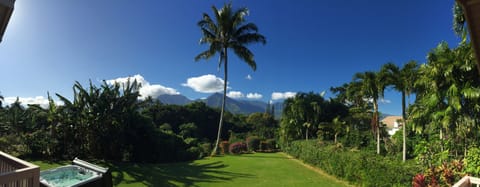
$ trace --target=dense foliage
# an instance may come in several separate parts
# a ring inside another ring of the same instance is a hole
[[[229,153],[232,154],[239,154],[243,153],[247,151],[247,147],[246,143],[245,143],[241,141],[240,142],[236,142],[229,145]]]
[[[352,81],[330,89],[336,96],[325,101],[321,94],[306,93],[300,93],[296,96],[285,101],[279,136],[280,142],[284,149],[291,149],[295,141],[302,139],[317,139],[327,142],[334,142],[337,148],[358,150],[362,153],[366,152],[370,153],[376,150],[378,156],[370,155],[361,159],[377,159],[396,160],[400,158],[408,163],[414,161],[423,170],[417,170],[420,174],[407,177],[415,176],[413,184],[421,185],[450,185],[464,175],[479,175],[478,149],[480,138],[479,128],[480,116],[480,76],[477,68],[472,46],[465,38],[461,12],[456,4],[454,11],[458,29],[462,34],[463,39],[456,47],[452,48],[445,42],[441,43],[427,54],[426,62],[420,65],[413,61],[409,61],[400,67],[393,63],[387,63],[375,71],[360,72],[354,75]],[[402,111],[401,130],[390,136],[386,133],[386,125],[378,122],[380,117],[378,104],[383,98],[383,91],[393,89],[401,93],[402,105]],[[331,165],[324,165],[324,159],[321,152],[299,152],[289,150],[289,152],[325,170],[330,171]],[[340,103],[341,108],[331,109],[329,105],[334,102]],[[342,171],[331,171],[336,175],[343,176]],[[392,173],[383,175],[386,179],[396,175]],[[352,152],[347,154],[353,157],[361,153]],[[333,111],[333,115],[325,113],[325,109]],[[414,102],[410,104],[410,97],[414,97]],[[400,184],[408,184],[404,178]],[[335,160],[338,165],[343,160]],[[402,168],[404,164],[398,164]],[[310,157],[306,155],[316,155]],[[397,166],[387,166],[393,168]]]
[[[255,136],[251,136],[246,139],[246,143],[248,151],[256,151],[260,150],[260,146],[261,140],[259,137]]]
[[[87,89],[77,82],[73,87],[74,94],[72,101],[61,95],[56,96],[64,103],[60,105],[49,96],[50,103],[47,108],[43,108],[38,105],[30,105],[25,107],[18,101],[4,108],[0,106],[0,143],[2,150],[17,156],[27,156],[39,158],[68,159],[75,157],[122,161],[149,162],[165,162],[191,160],[208,155],[212,148],[211,144],[216,138],[216,124],[219,114],[219,110],[208,107],[203,102],[196,102],[185,106],[169,105],[163,105],[159,101],[149,98],[145,100],[138,100],[140,85],[134,81],[124,85],[103,83],[100,87],[91,83]],[[249,116],[235,115],[227,113],[225,117],[227,125],[221,138],[227,141],[230,137],[230,132],[244,136],[252,136],[256,135],[263,138],[271,138],[275,135],[276,121],[268,114],[253,114]],[[224,151],[228,153],[228,144]],[[249,119],[256,119],[260,116],[258,121]]]
[[[421,171],[421,168],[413,162],[403,163],[400,159],[396,159],[389,157],[383,157],[375,155],[373,151],[359,150],[352,150],[340,147],[334,144],[328,145],[323,142],[316,140],[311,140],[307,141],[302,140],[298,141],[294,141],[288,146],[284,148],[285,152],[307,163],[318,167],[330,174],[339,177],[359,186],[409,186],[412,181],[412,176]]]
[[[416,61],[410,61],[399,67],[390,61],[378,69],[355,73],[351,82],[330,89],[335,97],[326,99],[323,93],[297,93],[295,97],[285,100],[280,124],[272,117],[274,112],[269,106],[265,113],[256,113],[245,116],[224,112],[225,100],[221,110],[209,108],[204,103],[196,102],[185,106],[165,105],[154,99],[138,100],[140,85],[134,81],[124,85],[103,83],[99,86],[91,84],[86,88],[77,82],[73,87],[72,101],[61,95],[56,94],[63,104],[55,103],[49,94],[49,107],[43,108],[38,105],[24,106],[18,101],[3,108],[0,95],[0,146],[2,150],[15,155],[57,159],[69,159],[76,157],[123,161],[150,162],[165,162],[191,160],[204,156],[220,147],[222,154],[238,154],[250,151],[273,151],[278,148],[277,141],[287,153],[334,175],[362,186],[450,186],[465,174],[480,176],[480,126],[480,76],[471,45],[466,37],[465,19],[461,7],[455,4],[453,9],[455,33],[462,37],[462,41],[454,48],[443,42],[429,52],[425,63],[418,65]],[[229,3],[220,10],[213,6],[215,21],[206,13],[199,24],[203,34],[201,44],[210,44],[210,48],[198,55],[196,59],[208,59],[219,53],[219,63],[225,67],[224,100],[227,87],[227,53],[229,48],[255,71],[256,65],[252,53],[244,45],[258,42],[265,43],[265,38],[258,33],[258,28],[252,23],[245,23],[246,8],[234,11]],[[384,90],[393,89],[401,93],[402,105],[402,130],[392,136],[388,136],[386,125],[380,123],[379,102],[383,100]],[[414,102],[406,104],[410,97],[414,97]]]

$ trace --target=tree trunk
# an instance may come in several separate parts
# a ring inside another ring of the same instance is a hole
[[[377,154],[380,154],[380,136],[378,118],[378,104],[376,99],[375,98],[373,102],[374,106],[374,121],[377,139]]]
[[[440,142],[443,142],[443,131],[441,126],[440,128],[440,136],[439,134],[440,138]],[[443,148],[443,143],[441,143],[441,151],[445,150]]]
[[[405,91],[402,91],[402,111],[403,131],[403,162],[407,161],[406,160],[406,128],[407,124],[406,117],[405,106],[406,108],[405,97]]]
[[[306,129],[306,140],[308,140],[308,126]]]
[[[216,142],[213,150],[212,151],[211,156],[215,156],[216,154],[220,139],[222,126],[223,124],[223,120],[226,100],[227,82],[228,75],[227,66],[227,48],[225,48],[223,49],[224,61],[224,87],[223,94],[221,111],[219,124]]]
[[[337,143],[337,139],[338,133],[335,133],[334,138],[334,143],[336,144]]]

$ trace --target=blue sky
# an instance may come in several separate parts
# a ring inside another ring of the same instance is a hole
[[[15,9],[0,47],[0,92],[8,102],[18,96],[25,102],[44,102],[47,92],[60,94],[68,97],[72,96],[72,86],[76,80],[85,85],[91,80],[97,85],[102,81],[135,76],[145,84],[143,94],[182,94],[192,99],[206,97],[217,90],[222,81],[223,71],[218,71],[218,57],[196,63],[193,58],[208,47],[198,44],[201,34],[197,24],[204,12],[211,14],[211,5],[222,7],[226,1],[170,0],[161,1],[151,0],[136,1],[118,0],[106,0],[98,1],[24,0],[16,2]],[[427,52],[443,40],[455,47],[459,41],[452,31],[452,7],[454,1],[422,0],[387,1],[383,0],[357,1],[337,0],[333,1],[313,0],[292,1],[288,0],[232,0],[234,7],[248,7],[250,11],[247,21],[256,23],[260,33],[266,36],[268,44],[248,46],[254,52],[258,71],[253,71],[243,62],[231,55],[229,66],[229,88],[230,96],[267,101],[289,96],[296,92],[318,92],[327,91],[327,97],[332,96],[328,91],[331,86],[338,86],[351,80],[354,73],[379,69],[382,64],[391,61],[401,66],[411,59],[424,64]],[[385,113],[400,114],[400,95],[394,91],[386,91],[385,102],[380,104],[380,110]]]

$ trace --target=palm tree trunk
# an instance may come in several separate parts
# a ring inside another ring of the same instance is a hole
[[[379,130],[378,115],[378,104],[375,98],[374,101],[374,121],[377,139],[377,154],[380,154],[380,134]]]
[[[405,91],[402,91],[402,111],[403,131],[403,162],[407,161],[406,160],[406,124],[407,126],[406,118],[406,114],[405,109],[406,105],[405,100]]]
[[[216,154],[220,139],[222,126],[223,124],[223,120],[226,100],[227,82],[228,75],[227,72],[227,48],[225,48],[223,49],[224,67],[224,87],[223,94],[221,111],[219,125],[218,129],[216,142],[213,150],[212,151],[211,156],[215,156]],[[222,58],[221,56],[220,58]]]
[[[440,134],[439,135],[441,143],[443,140],[443,131],[441,126],[440,128]],[[443,148],[443,144],[441,144],[441,151],[445,150]]]

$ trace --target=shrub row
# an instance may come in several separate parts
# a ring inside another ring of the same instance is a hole
[[[221,155],[222,154],[228,154],[226,153],[235,154],[240,154],[248,151],[249,152],[258,151],[271,152],[275,150],[276,150],[276,143],[275,139],[268,139],[264,141],[258,137],[256,136],[252,136],[247,138],[245,142],[240,140],[231,143],[227,141],[222,141],[219,146]]]
[[[257,151],[270,152],[275,150],[276,148],[276,141],[275,139],[271,139],[263,140],[257,136],[250,136],[252,137],[248,137],[246,140],[248,151]]]
[[[260,145],[261,139],[257,136],[251,136],[246,139],[246,140],[248,151],[256,151],[260,150]]]
[[[304,161],[321,169],[330,174],[338,177],[360,186],[408,186],[412,185],[412,177],[421,170],[421,167],[413,162],[408,162],[404,163],[400,160],[388,157],[379,156],[374,153],[365,151],[352,151],[332,145],[321,145],[317,140],[313,140],[309,141],[293,141],[289,146],[284,147],[284,151],[292,156]]]
[[[231,144],[230,143],[229,150],[230,154],[239,154],[243,153],[247,151],[247,145],[243,142],[236,142]]]

